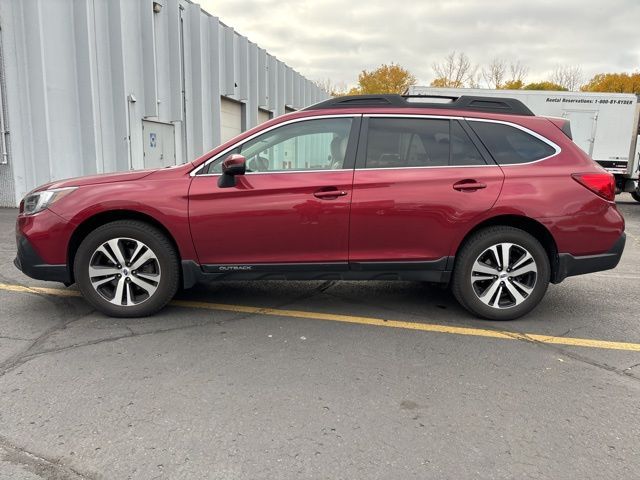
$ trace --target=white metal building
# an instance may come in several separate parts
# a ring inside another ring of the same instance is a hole
[[[0,206],[15,206],[27,191],[50,180],[89,174],[176,164],[191,160],[242,131],[275,116],[324,100],[328,95],[314,84],[261,48],[188,0],[0,0]]]

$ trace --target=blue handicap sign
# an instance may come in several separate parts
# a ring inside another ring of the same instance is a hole
[[[157,137],[156,133],[151,133],[149,134],[150,138],[150,146],[151,148],[155,148],[157,145]]]

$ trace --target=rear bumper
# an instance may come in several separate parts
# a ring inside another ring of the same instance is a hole
[[[609,251],[602,254],[583,256],[576,256],[566,253],[562,253],[558,254],[558,261],[552,283],[559,283],[567,277],[612,269],[616,267],[622,255],[624,249],[626,238],[625,232],[622,234]]]
[[[45,263],[40,257],[25,236],[17,236],[17,255],[14,261],[14,265],[25,274],[30,277],[38,280],[55,281],[67,284],[72,283],[70,273],[66,265],[54,265]]]

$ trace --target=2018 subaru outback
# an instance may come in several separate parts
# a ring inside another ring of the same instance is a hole
[[[474,315],[497,320],[515,319],[538,305],[550,283],[559,283],[568,276],[616,267],[625,243],[624,222],[614,203],[614,179],[573,143],[566,120],[537,117],[518,100],[476,97],[442,98],[383,95],[336,98],[270,121],[239,136],[190,163],[172,168],[93,176],[49,183],[29,193],[21,203],[17,224],[17,267],[33,278],[77,284],[84,297],[99,310],[112,316],[140,316],[152,314],[168,303],[180,285],[188,287],[201,280],[280,279],[410,280],[449,283],[458,301]]]

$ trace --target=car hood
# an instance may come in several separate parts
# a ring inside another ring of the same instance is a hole
[[[137,180],[144,178],[159,170],[157,169],[149,169],[145,170],[139,170],[124,172],[120,172],[108,174],[103,174],[79,177],[55,181],[41,186],[33,191],[39,191],[47,189],[60,188],[76,186],[82,186],[109,183],[122,182]]]

